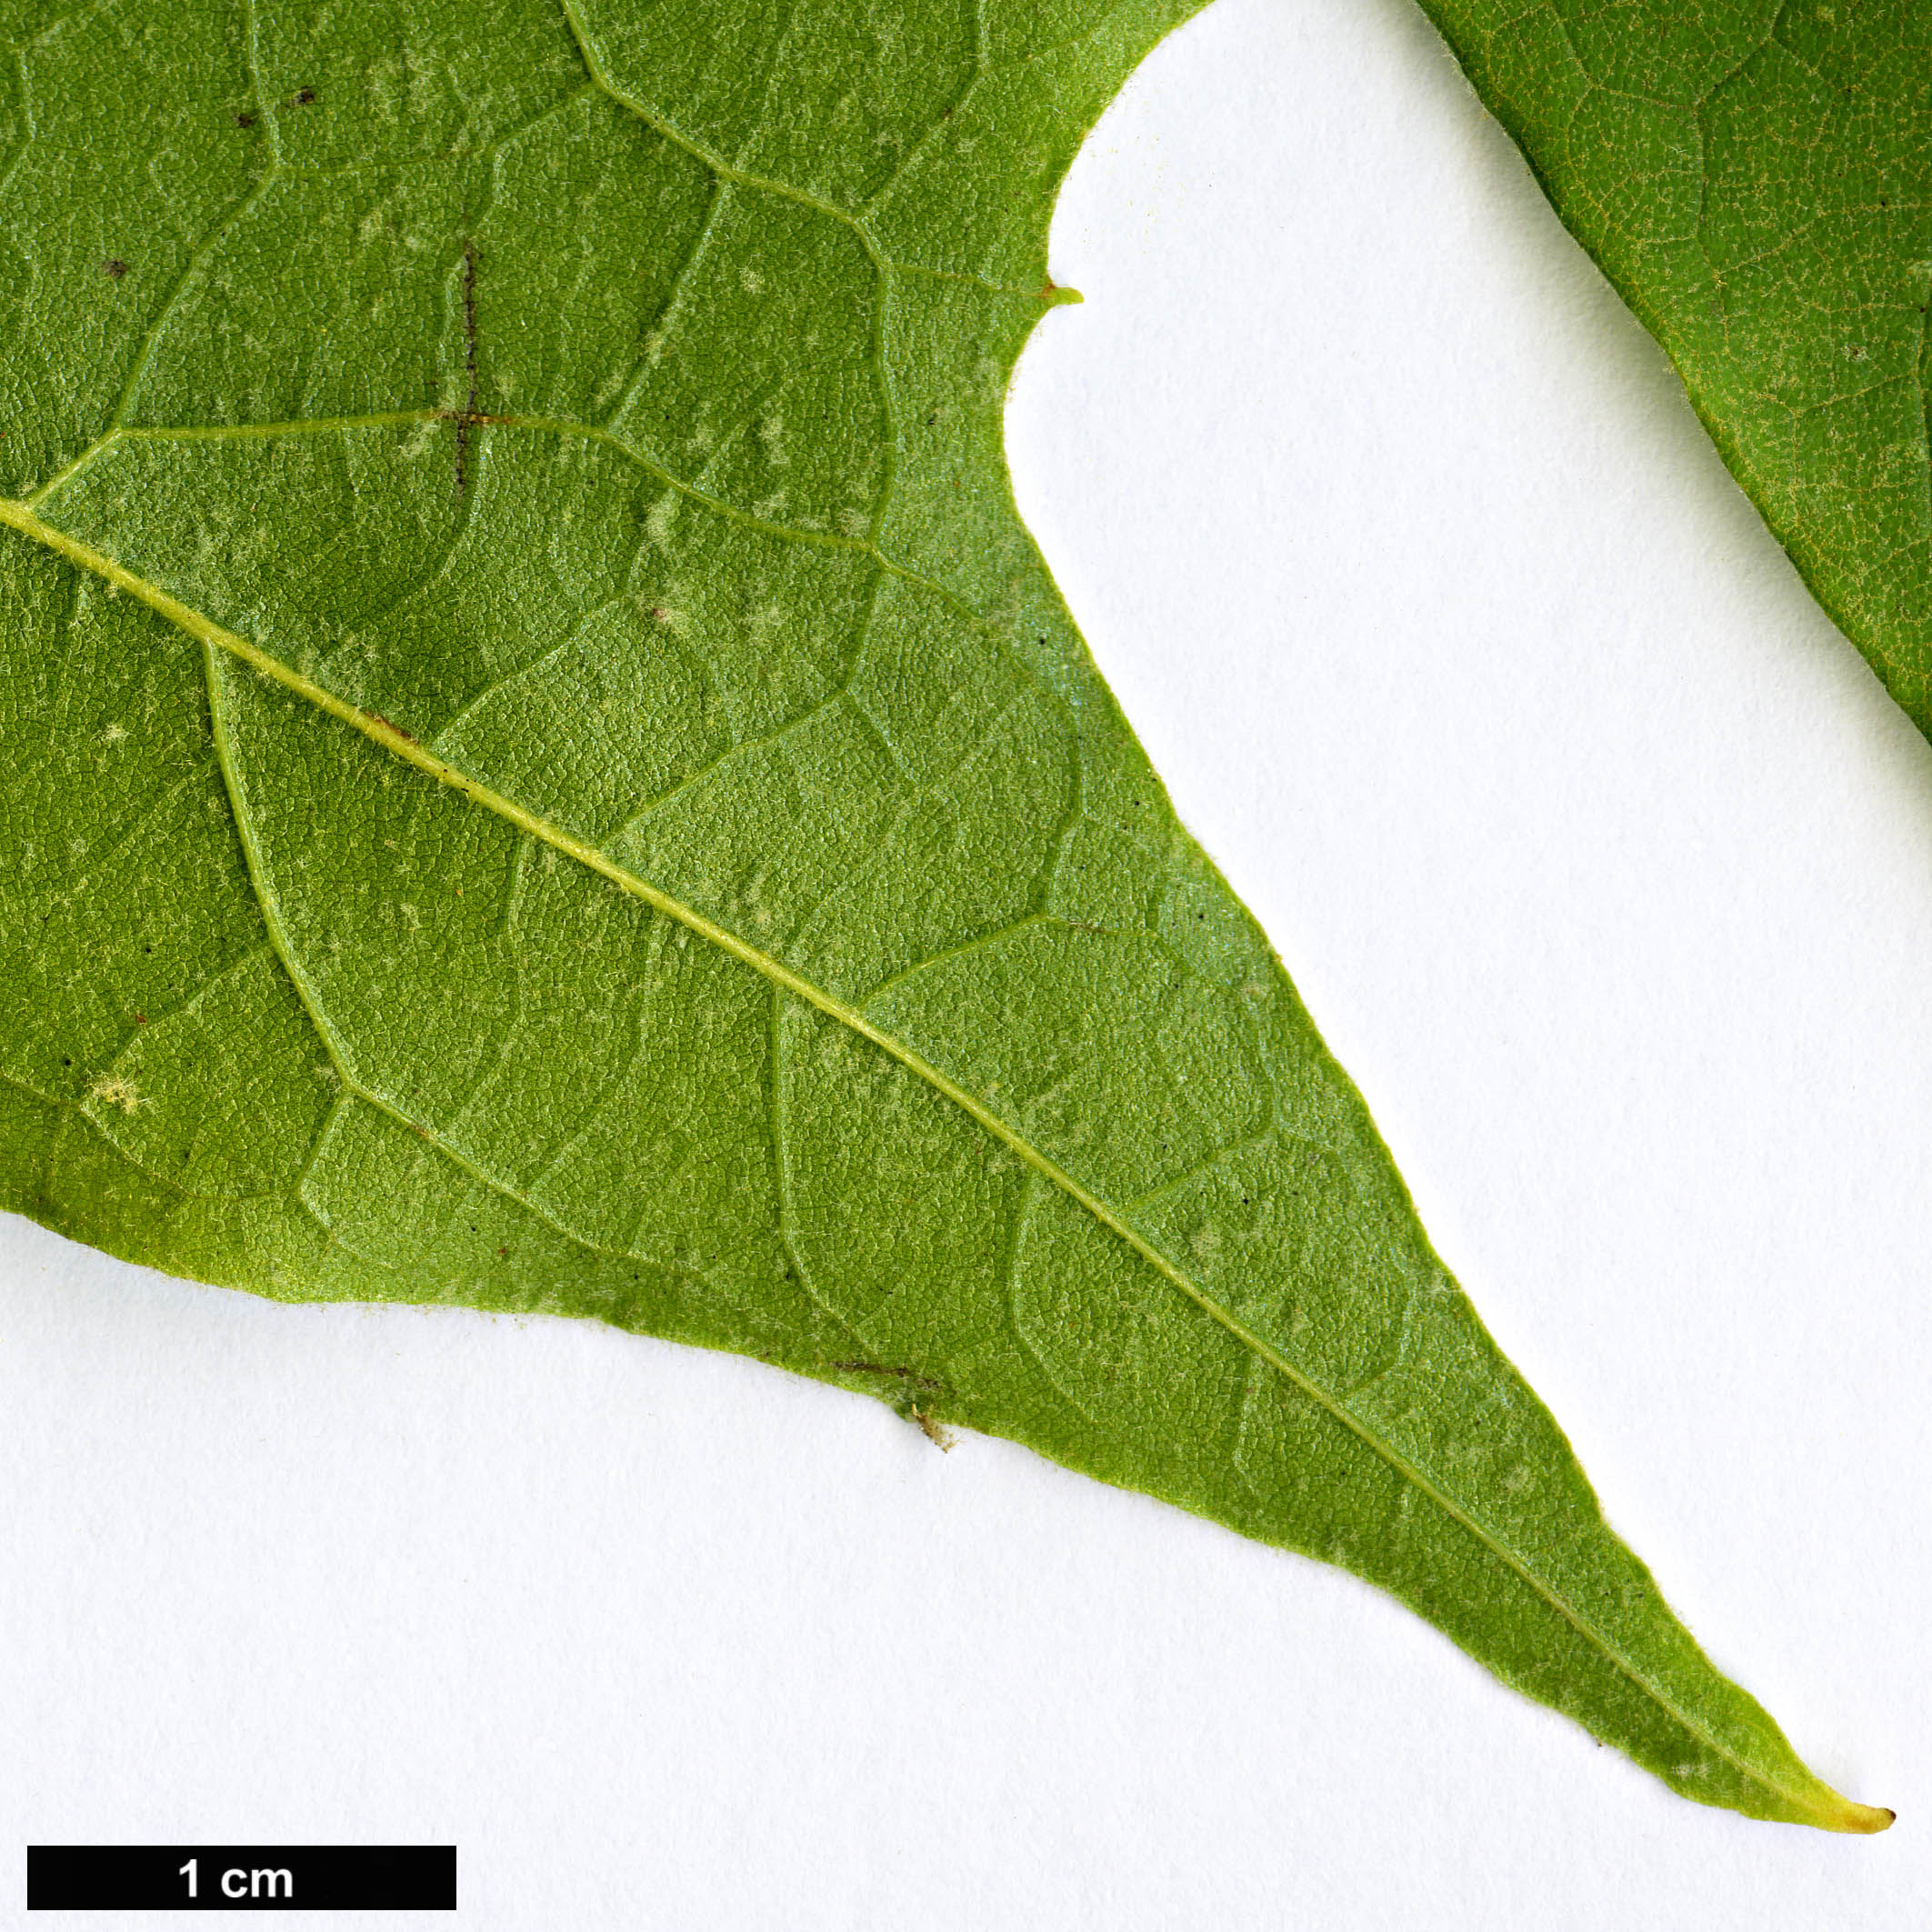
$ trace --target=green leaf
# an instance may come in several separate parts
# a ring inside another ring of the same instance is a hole
[[[1574,1717],[1687,1795],[1762,1817],[1865,1831],[1890,1821],[1819,1784],[1757,1703],[1716,1671],[1607,1527],[1567,1445],[1432,1252],[1362,1102],[1327,1055],[1265,938],[1178,823],[1016,520],[1000,453],[1000,410],[1014,357],[1046,306],[1049,204],[1078,141],[1129,69],[1189,5],[953,0],[441,5],[33,6],[11,0],[0,87],[5,361],[0,366],[1,576],[0,1200],[129,1259],[286,1298],[403,1299],[572,1314],[758,1357],[888,1400],[934,1430],[966,1424],[1355,1571],[1406,1600],[1508,1682]]]
[[[1928,305],[1932,305],[1932,11],[1920,0],[1645,0],[1607,10],[1567,0],[1530,11],[1495,0],[1422,0],[1485,100],[1516,138],[1563,218],[1666,349],[1719,449],[1824,606],[1923,732],[1932,735],[1932,449],[1928,449]]]

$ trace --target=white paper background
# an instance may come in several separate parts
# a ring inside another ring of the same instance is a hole
[[[0,1918],[18,1909],[26,1841],[458,1841],[469,1925],[656,1927],[1920,1927],[1928,1909],[1927,1263],[1932,1253],[1932,755],[1814,606],[1721,466],[1656,349],[1557,224],[1513,150],[1406,0],[1220,0],[1132,83],[1077,164],[1054,231],[1054,273],[1088,298],[1047,318],[1023,364],[1008,421],[1022,506],[1182,813],[1260,916],[1385,1128],[1441,1251],[1574,1438],[1612,1514],[1718,1660],[1762,1697],[1827,1777],[1902,1815],[1876,1842],[1763,1827],[1684,1804],[1352,1580],[976,1437],[945,1458],[880,1407],[757,1367],[565,1323],[276,1306],[130,1270],[15,1220],[0,1227]]]

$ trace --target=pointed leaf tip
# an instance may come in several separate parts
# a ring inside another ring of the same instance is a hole
[[[1897,1813],[1888,1807],[1867,1806],[1847,1801],[1844,1805],[1841,1818],[1833,1827],[1843,1832],[1860,1835],[1873,1835],[1889,1829],[1896,1821]]]
[[[1889,1829],[1896,1821],[1897,1813],[1888,1807],[1867,1806],[1847,1798],[1827,1787],[1821,1787],[1821,1800],[1811,1821],[1820,1829],[1848,1835],[1874,1835]]]

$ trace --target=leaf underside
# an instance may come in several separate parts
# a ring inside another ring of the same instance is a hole
[[[982,1430],[1350,1569],[1400,1597],[1512,1685],[1572,1716],[1687,1796],[1761,1817],[1869,1830],[1889,1820],[1819,1784],[1758,1705],[1711,1667],[1602,1516],[1566,1441],[1432,1252],[1361,1100],[1326,1053],[1264,936],[1177,821],[1016,516],[999,442],[1007,375],[1053,290],[1044,245],[1057,182],[1106,99],[1193,0],[395,0],[313,11],[256,0],[0,5],[0,1202],[120,1256],[256,1293],[552,1311],[746,1354]],[[1490,30],[1486,8],[1432,10],[1577,226],[1667,340],[1735,462],[1833,609],[1904,693],[1924,631],[1924,404],[1878,538],[1848,503],[1863,429],[1791,430],[1803,414],[1726,412],[1755,376],[1718,254],[1715,323],[1672,305],[1693,275],[1642,223],[1685,210],[1761,266],[1776,217],[1722,190],[1720,128],[1739,141],[1800,10],[1763,8],[1765,33],[1546,8]],[[1862,324],[1874,396],[1909,329]],[[1659,130],[1690,126],[1711,163],[1690,191]],[[1813,241],[1883,309],[1877,245],[1836,255]],[[1924,238],[1924,195],[1861,234]],[[1889,43],[1863,10],[1867,83]]]

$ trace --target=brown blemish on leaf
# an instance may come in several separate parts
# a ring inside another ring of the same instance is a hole
[[[414,735],[389,720],[378,712],[365,709],[363,714],[369,720],[402,740],[413,744],[417,742]]]
[[[116,257],[109,257],[103,262],[103,271],[112,279],[117,281],[124,277],[127,272],[127,266],[124,261]]]
[[[927,1393],[936,1394],[943,1390],[944,1385],[936,1379],[921,1375],[906,1367],[857,1360],[831,1362],[828,1366],[834,1372],[876,1376],[896,1379],[910,1386]]]
[[[475,412],[478,390],[476,309],[475,295],[476,258],[473,243],[465,239],[462,258],[462,290],[466,397],[464,408],[455,414],[455,486],[459,495],[465,489],[469,428],[478,418]]]

